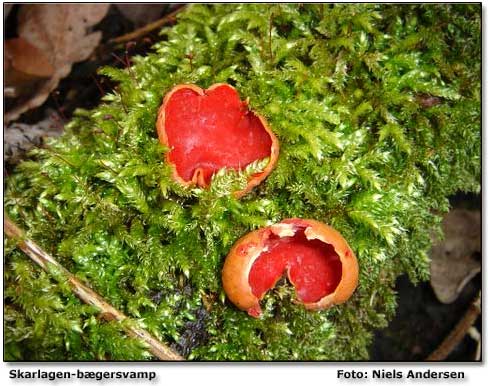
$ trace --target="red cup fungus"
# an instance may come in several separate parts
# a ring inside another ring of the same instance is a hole
[[[173,166],[173,179],[186,186],[193,185],[201,187],[208,187],[214,174],[223,168],[241,170],[255,161],[269,157],[269,161],[263,170],[250,176],[244,189],[234,193],[236,197],[241,197],[264,180],[276,164],[279,151],[279,142],[263,117],[249,110],[247,102],[241,100],[236,90],[230,84],[213,84],[206,90],[191,84],[178,85],[168,92],[159,111],[156,126],[160,142],[170,148],[165,160]]]
[[[316,220],[294,218],[248,233],[236,242],[229,253],[224,264],[222,276],[224,290],[230,301],[253,317],[258,317],[261,313],[259,302],[270,289],[274,287],[279,279],[286,273],[289,280],[295,288],[298,302],[311,310],[321,310],[347,301],[358,285],[358,265],[356,257],[341,234],[331,227]]]

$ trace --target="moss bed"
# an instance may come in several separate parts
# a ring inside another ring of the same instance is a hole
[[[366,360],[374,331],[386,326],[395,313],[396,299],[393,287],[397,277],[405,272],[414,283],[428,279],[430,234],[439,231],[440,215],[449,209],[448,196],[458,191],[479,191],[480,181],[480,121],[481,5],[298,4],[192,5],[180,14],[174,27],[163,29],[161,39],[148,55],[135,57],[131,69],[102,68],[100,72],[119,83],[93,111],[78,110],[62,136],[35,152],[6,179],[5,212],[49,253],[111,303],[190,360]],[[221,270],[226,255],[236,240],[249,231],[291,217],[312,218],[330,224],[341,232],[357,255],[360,267],[359,287],[348,302],[325,311],[310,312],[292,301],[295,296],[291,286],[283,281],[263,299],[263,317],[254,319],[227,302],[222,289]],[[214,175],[210,189],[186,188],[174,182],[156,133],[155,122],[164,95],[177,84],[190,83],[206,88],[221,81],[232,84],[255,112],[265,117],[281,145],[277,166],[264,182],[239,200],[229,193],[241,189],[247,174],[263,167],[257,162],[239,173],[222,171]],[[92,307],[82,304],[63,281],[33,265],[11,240],[6,240],[4,263],[4,351],[6,360],[153,360],[143,345],[124,334],[120,323],[103,321]]]

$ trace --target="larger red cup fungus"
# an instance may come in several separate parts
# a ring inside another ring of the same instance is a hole
[[[279,147],[278,141],[263,117],[249,110],[246,101],[241,101],[237,91],[229,84],[215,84],[206,90],[194,85],[177,85],[167,93],[160,108],[156,125],[160,142],[169,147],[170,151],[166,155],[166,159],[173,167],[175,180],[186,186],[191,185],[202,187],[208,187],[214,174],[223,168],[241,170],[255,161],[269,157],[269,161],[263,170],[250,176],[244,189],[234,194],[239,198],[265,179],[277,162]]]
[[[316,220],[294,218],[285,220],[279,223],[248,233],[236,242],[229,253],[224,264],[222,276],[224,290],[230,301],[253,317],[258,317],[261,313],[259,302],[286,272],[289,280],[295,287],[298,302],[311,310],[321,310],[346,301],[351,296],[358,284],[358,265],[356,257],[342,235],[331,227]]]

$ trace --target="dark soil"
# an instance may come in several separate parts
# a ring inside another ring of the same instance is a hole
[[[456,301],[448,305],[440,303],[435,296],[429,283],[423,283],[416,286],[412,285],[406,276],[400,277],[397,282],[398,300],[399,304],[396,316],[386,329],[379,331],[375,334],[375,341],[370,353],[371,360],[378,361],[419,361],[423,360],[440,345],[443,340],[450,332],[461,318],[481,288],[481,275],[477,275],[464,289]],[[477,343],[467,335],[460,344],[452,351],[447,360],[454,361],[470,361],[474,360]],[[478,319],[476,327],[481,331],[481,318]]]
[[[398,294],[398,307],[396,315],[387,328],[376,332],[374,343],[370,352],[371,361],[419,361],[423,360],[436,349],[464,315],[469,306],[481,289],[481,274],[479,274],[467,284],[455,302],[451,304],[444,304],[438,301],[429,282],[423,283],[414,286],[406,276],[399,277],[396,284],[396,290]],[[472,338],[467,335],[448,357],[448,361],[474,361],[477,344]],[[479,209],[481,204],[479,195],[460,193],[450,199],[451,205],[456,208]],[[481,334],[481,317],[479,317],[475,326]],[[477,256],[480,260],[482,256]]]

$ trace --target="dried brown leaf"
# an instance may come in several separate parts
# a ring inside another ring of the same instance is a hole
[[[42,145],[45,138],[57,136],[61,135],[63,130],[63,120],[55,111],[49,110],[46,113],[46,118],[34,124],[14,123],[7,126],[4,130],[4,160],[10,164],[15,164],[24,158],[26,153],[31,149]]]
[[[4,21],[6,20],[10,13],[10,12],[15,4],[5,4],[3,5],[4,15]]]
[[[23,113],[42,104],[48,97],[50,92],[56,88],[60,80],[70,73],[73,63],[85,60],[89,57],[101,40],[101,32],[90,32],[90,28],[102,20],[109,8],[109,4],[30,4],[21,6],[18,17],[19,24],[18,35],[42,51],[55,69],[54,73],[51,78],[28,99],[23,101],[5,114],[4,120],[8,122],[15,119]]]
[[[461,209],[450,210],[443,220],[442,226],[445,238],[434,246],[431,251],[431,285],[439,301],[448,304],[454,302],[464,287],[480,270],[480,262],[473,257],[473,254],[481,250],[480,222],[480,212]]]
[[[164,10],[167,9],[169,4],[149,4],[145,3],[137,4],[115,4],[116,8],[129,20],[133,23],[136,28],[140,27],[156,20],[160,18]]]
[[[10,67],[22,73],[36,77],[48,77],[52,76],[54,72],[54,68],[50,61],[43,52],[43,51],[38,48],[24,39],[22,38],[7,39],[4,46],[5,62],[10,69]]]

